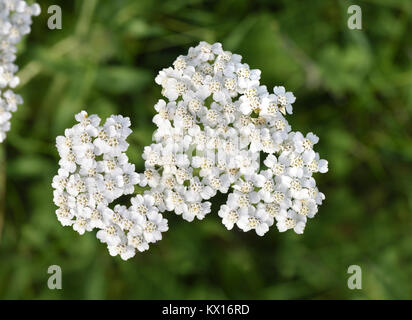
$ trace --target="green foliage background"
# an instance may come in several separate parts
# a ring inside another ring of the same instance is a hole
[[[12,130],[2,148],[2,162],[0,174],[4,196],[1,200],[0,299],[101,299],[105,298],[146,299],[226,298],[241,299],[403,299],[412,298],[412,170],[412,112],[411,26],[412,2],[399,0],[357,1],[363,12],[363,30],[349,30],[347,8],[353,1],[288,1],[224,0],[220,1],[180,0],[82,0],[39,0],[43,13],[34,21],[32,34],[19,46],[20,84],[19,91],[26,100],[12,119]],[[109,256],[105,246],[95,238],[95,232],[81,237],[69,228],[63,228],[56,219],[50,183],[58,168],[55,138],[74,124],[74,114],[85,109],[104,118],[112,114],[121,114],[131,117],[134,132],[130,138],[129,156],[140,172],[144,166],[141,157],[143,147],[151,143],[153,106],[162,94],[153,79],[159,70],[169,66],[176,57],[201,40],[221,42],[225,49],[241,54],[250,67],[262,69],[262,83],[268,86],[283,85],[297,96],[293,115],[288,118],[294,130],[315,132],[320,138],[317,151],[329,161],[329,173],[317,176],[319,187],[326,195],[326,200],[315,219],[309,223],[304,234],[278,233],[274,228],[263,238],[237,230],[228,232],[221,223],[216,210],[203,221],[189,224],[172,214],[168,215],[171,230],[150,250],[126,262]],[[48,5],[60,4],[63,14],[63,30],[47,29]],[[349,290],[347,268],[354,264],[361,265],[363,273],[363,290]],[[47,268],[55,263],[63,269],[63,290],[49,290]]]

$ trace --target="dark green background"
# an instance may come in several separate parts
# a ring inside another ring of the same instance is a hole
[[[12,119],[12,130],[2,147],[3,163],[0,170],[0,178],[7,186],[1,202],[2,231],[0,247],[0,298],[8,299],[79,298],[173,299],[200,298],[269,299],[358,299],[412,298],[412,170],[411,108],[412,103],[411,36],[412,2],[399,0],[357,1],[363,12],[363,30],[349,30],[347,8],[353,1],[256,1],[234,0],[214,1],[151,0],[75,1],[39,0],[43,14],[35,19],[32,34],[19,46],[20,92],[26,100]],[[55,138],[74,124],[74,114],[85,109],[104,118],[114,113],[131,117],[133,131],[128,154],[139,170],[143,169],[142,148],[152,142],[154,106],[162,89],[153,82],[158,71],[169,66],[176,57],[202,40],[221,42],[225,49],[241,54],[250,67],[262,69],[262,83],[268,86],[283,85],[297,96],[293,115],[288,118],[294,130],[315,133],[321,138],[316,150],[329,161],[329,173],[315,176],[320,189],[327,197],[315,219],[309,222],[304,235],[280,233],[274,228],[263,238],[236,230],[227,232],[215,210],[203,221],[188,223],[173,214],[168,214],[170,227],[163,240],[127,262],[109,256],[106,247],[97,240],[94,232],[81,236],[69,228],[63,228],[56,219],[52,195],[51,181],[58,168]],[[63,289],[52,291],[47,288],[47,267],[55,263],[63,269]],[[59,3],[63,12],[63,30],[47,29],[47,6]],[[362,290],[349,290],[347,268],[354,264],[362,266]]]

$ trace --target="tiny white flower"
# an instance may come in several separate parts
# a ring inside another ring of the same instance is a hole
[[[108,244],[108,249],[111,256],[115,256],[120,255],[120,256],[123,260],[127,260],[134,256],[135,256],[135,250],[133,246],[127,245],[128,244],[122,241],[123,242],[112,245]]]
[[[267,213],[263,211],[257,210],[254,206],[249,206],[247,214],[242,215],[237,223],[238,227],[245,232],[249,231],[254,229],[259,236],[263,236],[269,229]]]
[[[222,218],[222,222],[228,230],[231,230],[235,224],[239,221],[240,215],[237,209],[231,208],[230,206],[226,205],[222,205],[219,210],[218,215]]]
[[[206,215],[206,214],[210,213],[211,209],[211,203],[209,202],[193,202],[188,204],[187,209],[182,214],[183,219],[190,222],[194,220],[194,218],[196,218],[200,220],[203,220]]]
[[[288,92],[286,92],[285,88],[282,86],[275,86],[273,90],[276,96],[279,109],[283,114],[287,113],[292,114],[292,105],[295,101],[296,99],[293,94],[294,93]]]
[[[146,194],[142,195],[137,195],[133,198],[131,199],[132,207],[136,212],[142,215],[146,215],[153,211],[157,212],[157,208],[154,205],[155,199],[149,194]]]
[[[287,215],[279,215],[277,218],[277,225],[279,232],[283,232],[287,230],[292,229],[298,234],[302,234],[304,230],[306,223],[307,218],[304,216],[299,214],[292,210],[288,210],[286,214]]]
[[[149,249],[149,245],[145,238],[144,238],[142,229],[139,225],[139,227],[136,227],[128,232],[127,236],[128,240],[128,245],[135,248],[139,251],[141,252],[145,251]]]
[[[147,220],[142,223],[140,223],[142,227],[143,231],[143,235],[145,239],[148,243],[158,241],[162,239],[162,234],[160,233],[167,231],[168,227],[167,220],[163,218],[163,216],[159,213],[152,211],[147,214],[146,219]]]

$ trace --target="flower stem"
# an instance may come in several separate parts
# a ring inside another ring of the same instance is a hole
[[[0,243],[1,243],[3,227],[4,223],[5,215],[5,203],[6,197],[5,199],[6,191],[6,155],[4,143],[0,145]]]

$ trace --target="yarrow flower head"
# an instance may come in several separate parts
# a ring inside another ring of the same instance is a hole
[[[314,217],[325,196],[317,188],[312,173],[328,171],[327,163],[312,149],[319,139],[312,133],[305,135],[293,131],[284,116],[292,113],[295,96],[278,85],[271,92],[259,82],[261,72],[241,62],[241,56],[224,51],[220,43],[210,44],[203,42],[189,50],[188,55],[178,57],[170,68],[160,71],[155,80],[162,88],[162,94],[167,100],[160,99],[155,106],[157,113],[152,120],[157,126],[153,136],[153,144],[144,148],[145,172],[137,174],[125,154],[128,146],[126,139],[130,132],[130,119],[112,115],[103,126],[96,115],[88,116],[84,111],[76,116],[77,124],[57,140],[61,168],[53,181],[54,201],[58,207],[57,215],[62,225],[70,225],[80,233],[98,228],[97,237],[108,246],[110,254],[128,259],[138,251],[148,250],[149,244],[160,240],[168,227],[162,213],[171,211],[188,221],[201,220],[211,212],[211,199],[218,193],[228,193],[227,201],[218,212],[224,226],[230,231],[235,226],[246,232],[252,230],[262,237],[274,224],[280,232],[292,229],[299,234],[303,232],[308,220]],[[145,194],[133,196],[130,208],[118,205],[111,209],[111,204],[122,195],[133,193],[136,184],[146,188]]]
[[[17,51],[16,46],[23,36],[29,33],[32,20],[32,16],[36,16],[40,14],[40,7],[38,4],[28,5],[24,0],[0,0],[0,143],[4,141],[6,137],[6,132],[10,131],[10,120],[13,112],[17,111],[17,106],[23,103],[23,99],[12,91],[19,83],[19,78],[15,75],[19,68],[14,63]]]

